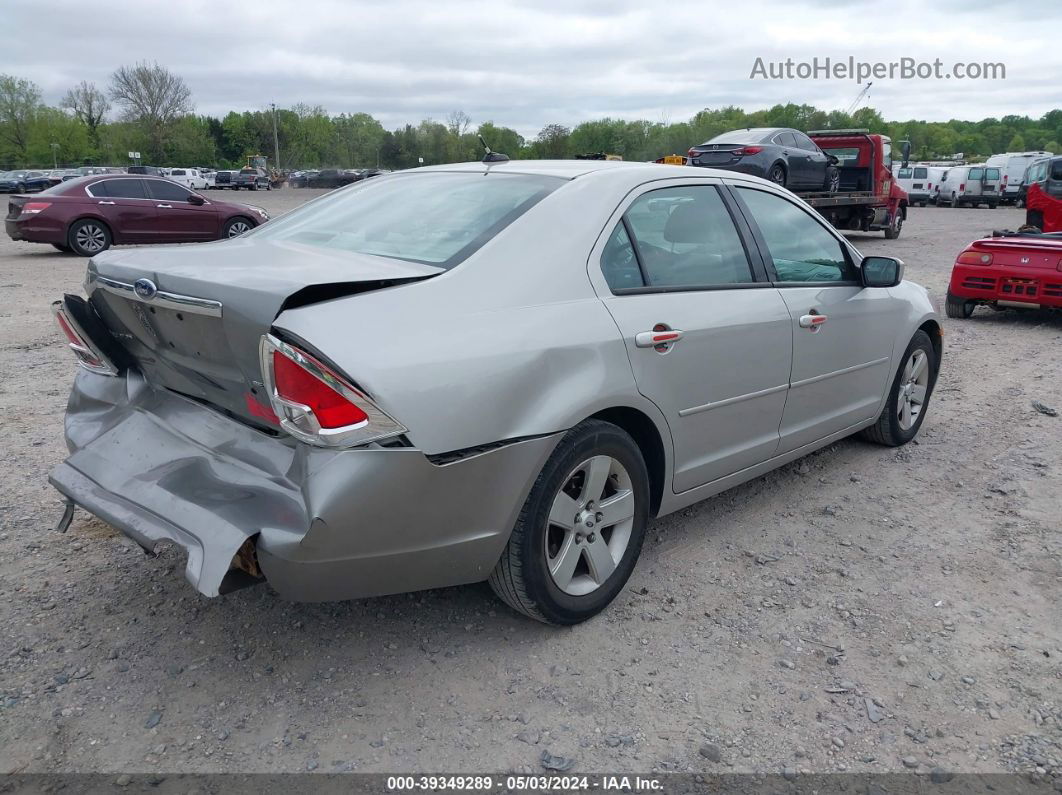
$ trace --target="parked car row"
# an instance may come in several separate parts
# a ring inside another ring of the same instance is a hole
[[[381,169],[370,168],[368,169],[334,169],[295,171],[290,174],[288,180],[292,188],[317,188],[332,189],[389,172]]]

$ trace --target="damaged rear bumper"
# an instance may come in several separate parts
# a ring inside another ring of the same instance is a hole
[[[346,450],[319,449],[254,429],[194,401],[150,386],[136,373],[110,378],[80,371],[68,407],[65,432],[72,455],[51,474],[50,482],[69,499],[123,532],[147,550],[166,540],[187,550],[186,578],[204,595],[217,596],[248,577],[247,543],[253,544],[262,574],[282,596],[298,601],[340,600],[460,584],[486,579],[498,559],[532,483],[557,442],[557,434],[509,444],[438,465],[413,448],[368,447]]]

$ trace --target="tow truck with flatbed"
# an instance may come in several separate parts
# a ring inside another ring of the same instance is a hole
[[[840,177],[838,190],[832,193],[820,192],[796,194],[838,229],[852,231],[884,231],[886,239],[894,239],[899,237],[909,204],[908,194],[896,183],[892,173],[891,139],[883,135],[870,133],[867,129],[840,129],[809,131],[808,135],[823,152],[836,158]]]

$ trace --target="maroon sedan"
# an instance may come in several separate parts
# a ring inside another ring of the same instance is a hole
[[[216,240],[237,236],[267,221],[269,217],[264,209],[254,206],[208,199],[168,179],[141,175],[115,174],[90,176],[64,182],[33,196],[15,195],[9,198],[6,232],[14,240],[47,243],[62,251],[72,251],[83,256],[92,256],[116,244],[173,243]]]

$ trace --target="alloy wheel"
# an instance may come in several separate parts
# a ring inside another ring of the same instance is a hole
[[[915,349],[905,364],[898,393],[896,409],[900,428],[905,431],[910,430],[917,422],[927,398],[930,374],[928,356],[924,350]]]
[[[240,221],[236,221],[229,226],[228,236],[230,238],[239,236],[250,230],[250,226],[246,222]]]
[[[94,253],[103,249],[106,243],[106,233],[102,228],[94,224],[84,224],[76,232],[75,238],[78,245],[81,249],[90,253]]]
[[[554,583],[564,593],[575,596],[584,596],[596,590],[606,582],[623,558],[631,538],[635,512],[635,495],[630,475],[619,461],[607,455],[597,455],[582,462],[566,476],[552,504],[546,528],[544,550],[547,566]]]

